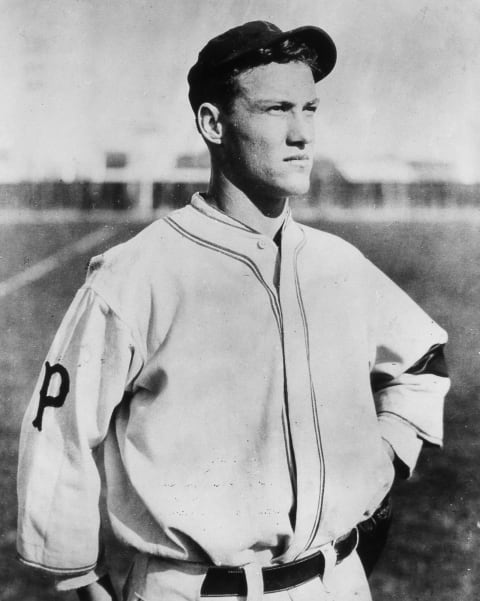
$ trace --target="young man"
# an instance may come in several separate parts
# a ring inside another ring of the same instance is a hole
[[[212,596],[282,599],[371,599],[356,549],[358,523],[372,515],[391,487],[396,467],[405,477],[411,473],[423,443],[441,444],[443,397],[448,387],[440,355],[447,336],[419,307],[350,245],[335,237],[295,223],[288,208],[288,196],[307,193],[313,157],[314,115],[319,105],[314,85],[334,68],[337,51],[325,31],[310,26],[283,33],[271,23],[251,22],[224,33],[206,44],[189,75],[190,97],[198,128],[211,153],[212,173],[207,194],[195,194],[190,205],[149,226],[135,238],[92,260],[86,283],[79,291],[56,336],[23,424],[20,459],[18,552],[24,562],[59,575],[59,588],[78,588],[81,599],[110,599],[111,590],[101,553],[99,500],[101,488],[106,491],[108,519],[117,540],[137,551],[126,587],[126,599],[195,599]]]

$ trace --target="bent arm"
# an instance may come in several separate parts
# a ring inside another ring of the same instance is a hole
[[[438,344],[432,347],[417,363],[395,378],[391,379],[377,390],[372,382],[377,409],[377,413],[382,436],[394,450],[397,473],[404,477],[409,477],[414,469],[423,444],[441,446],[443,438],[443,403],[450,384],[443,353],[443,345]]]
[[[448,336],[411,298],[375,267],[369,263],[368,270],[372,292],[375,296],[372,302],[373,311],[372,328],[374,344],[371,372],[371,383],[382,437],[394,452],[397,474],[408,478],[413,471],[424,443],[441,447],[443,440],[443,413],[444,399],[450,385],[445,363],[443,351]]]

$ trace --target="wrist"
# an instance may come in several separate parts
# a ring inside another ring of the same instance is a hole
[[[98,580],[76,590],[79,601],[116,601],[117,598],[111,581],[108,575],[104,575]]]

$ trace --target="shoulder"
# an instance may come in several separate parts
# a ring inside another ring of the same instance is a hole
[[[168,296],[176,287],[175,258],[179,252],[178,237],[169,225],[166,219],[162,218],[152,223],[126,242],[114,246],[102,254],[94,257],[90,260],[84,287],[91,289],[107,302],[110,307],[123,317],[130,319],[129,314],[137,314],[142,311],[148,312],[153,294]]]
[[[312,227],[302,224],[297,225],[303,231],[305,243],[305,254],[310,258],[318,257],[318,259],[323,261],[327,260],[339,264],[353,264],[357,265],[366,261],[364,256],[359,249],[352,244],[340,237]]]
[[[177,237],[172,236],[172,230],[166,218],[162,218],[153,222],[127,241],[114,246],[100,255],[92,257],[88,266],[87,281],[92,283],[103,278],[113,279],[117,277],[123,280],[138,277],[145,278],[151,271],[160,269],[167,259],[171,260],[172,245]],[[185,209],[181,209],[171,214],[180,213]]]

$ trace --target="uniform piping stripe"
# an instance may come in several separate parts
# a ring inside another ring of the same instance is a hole
[[[296,523],[297,499],[298,494],[297,479],[297,468],[291,430],[289,403],[289,397],[287,383],[287,376],[285,352],[285,346],[284,333],[283,329],[281,334],[282,356],[283,381],[284,387],[282,415],[282,423],[288,463],[290,478],[293,494],[293,504],[290,511],[293,529]],[[283,324],[283,313],[281,303],[279,299],[279,308]],[[281,285],[279,281],[278,286]],[[281,253],[281,245],[280,250]]]
[[[275,318],[280,335],[282,335],[283,327],[281,314],[276,297],[262,276],[258,268],[252,260],[246,256],[201,238],[186,230],[170,217],[166,217],[165,220],[175,231],[195,243],[199,245],[227,256],[241,262],[251,269],[251,270],[267,292],[269,299]]]
[[[305,234],[303,232],[303,239],[296,249],[294,257],[294,268],[296,293],[302,319],[307,357],[307,361],[310,384],[311,403],[314,422],[317,446],[319,454],[321,469],[320,498],[319,497],[315,519],[310,536],[303,550],[307,550],[317,533],[321,513],[323,506],[325,483],[325,463],[320,433],[318,413],[316,398],[311,371],[310,358],[310,347],[308,325],[305,309],[301,292],[297,266],[299,254],[304,247],[306,242]]]
[[[51,573],[56,574],[65,574],[80,575],[85,574],[92,570],[97,566],[96,562],[87,566],[79,568],[66,568],[54,567],[46,565],[41,563],[28,560],[18,553],[17,557],[20,562],[31,567],[40,568]]]
[[[236,220],[238,225],[229,222],[219,218],[217,218],[212,215],[205,213],[194,205],[190,205],[192,209],[198,212],[203,216],[208,218],[216,222],[218,222],[233,228],[250,233],[258,234],[260,233],[254,230],[254,229],[247,226]],[[221,215],[223,213],[214,207],[211,208],[218,211]],[[228,218],[234,220],[234,218],[230,217]]]
[[[285,391],[282,413],[282,424],[283,430],[288,464],[290,477],[294,498],[296,501],[297,497],[297,472],[295,458],[293,451],[293,445],[291,436],[288,404],[286,392]]]

